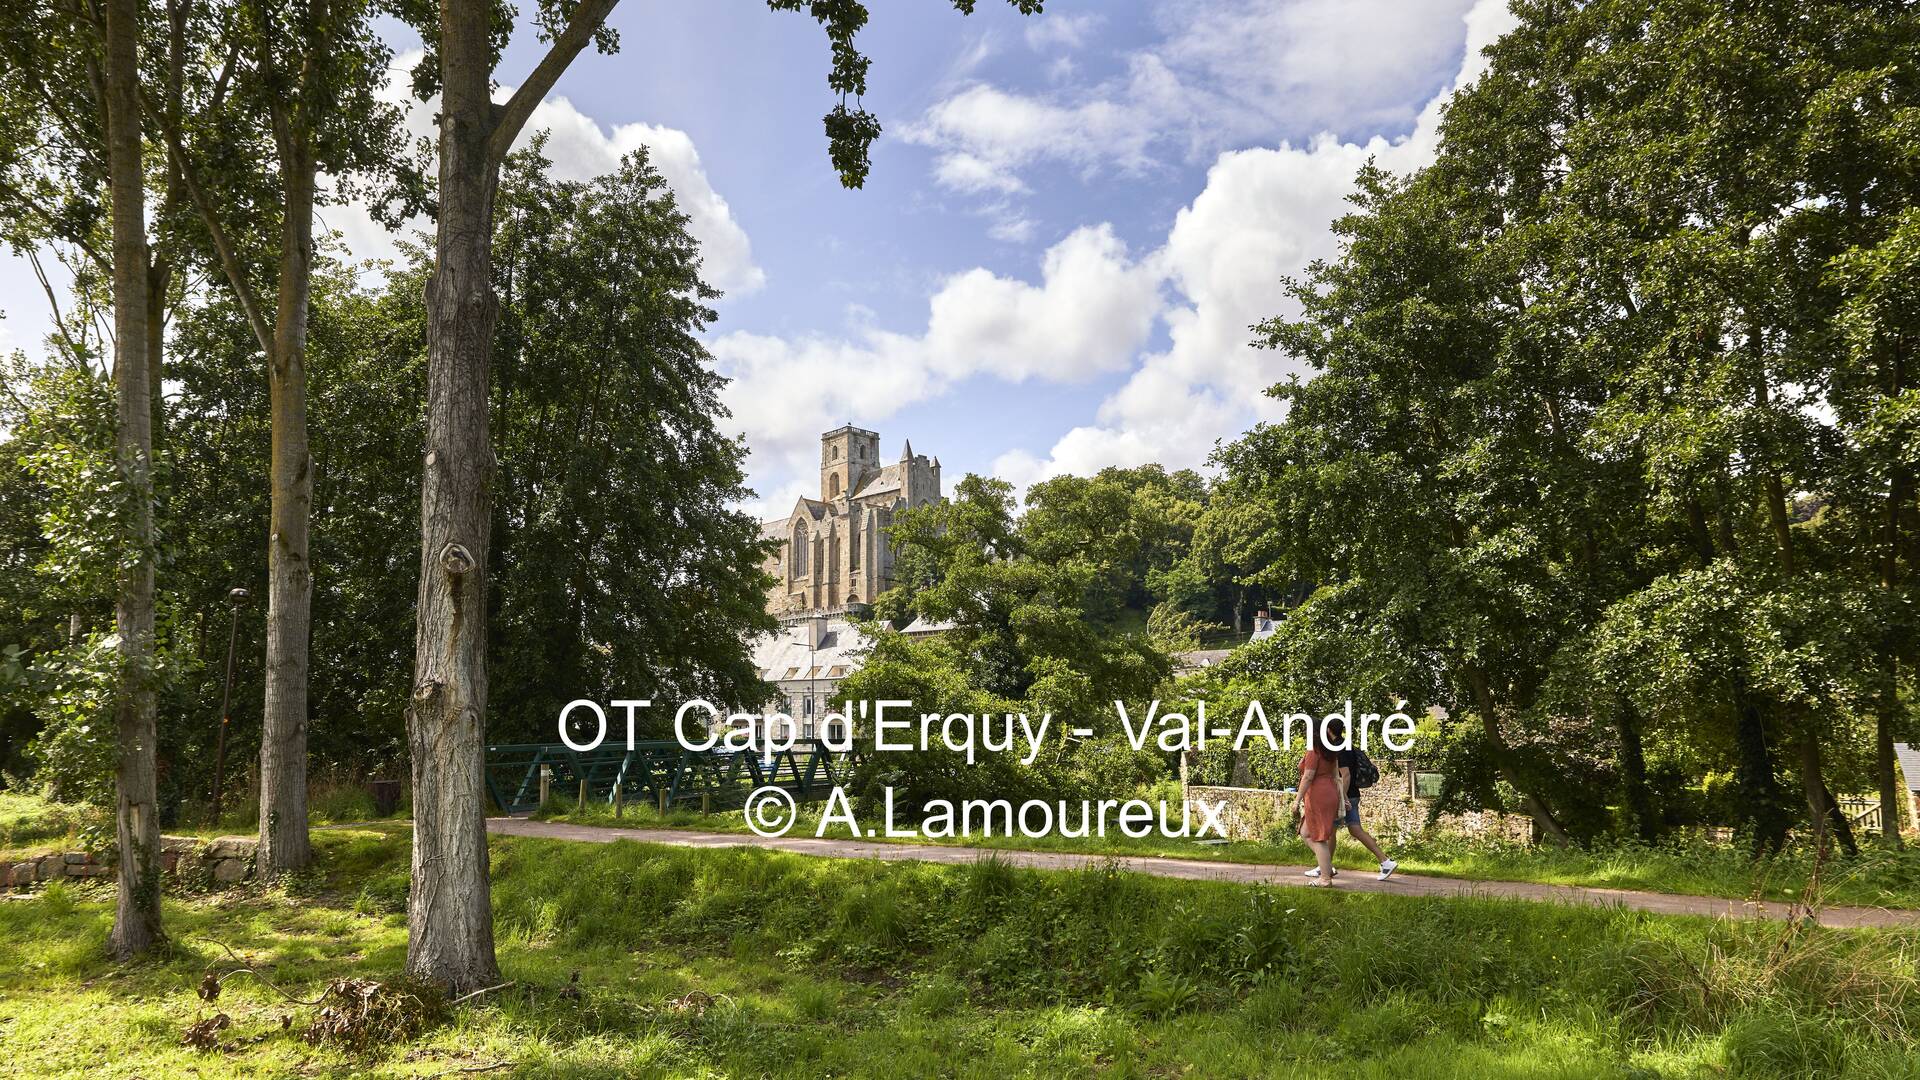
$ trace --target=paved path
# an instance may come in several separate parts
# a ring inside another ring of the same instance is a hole
[[[1129,870],[1162,877],[1305,887],[1304,868],[1159,857],[1108,856],[1060,852],[976,848],[953,845],[902,844],[800,837],[763,838],[752,835],[675,829],[613,828],[509,817],[488,818],[488,829],[493,834],[603,843],[622,839],[692,848],[754,847],[814,856],[963,864],[991,856],[1016,866],[1063,871],[1111,862]],[[1515,899],[1601,906],[1616,905],[1658,914],[1738,918],[1786,919],[1790,905],[1615,889],[1427,877],[1400,873],[1383,883],[1370,873],[1349,870],[1340,874],[1338,889],[1400,895]],[[1818,913],[1821,924],[1843,928],[1920,926],[1920,911],[1857,907],[1825,907]]]

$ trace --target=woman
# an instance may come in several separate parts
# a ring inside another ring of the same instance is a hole
[[[1317,887],[1331,886],[1334,874],[1332,864],[1337,826],[1345,815],[1344,788],[1336,753],[1317,746],[1308,750],[1302,761],[1294,809],[1301,813],[1300,834],[1315,854],[1319,872],[1310,885]]]

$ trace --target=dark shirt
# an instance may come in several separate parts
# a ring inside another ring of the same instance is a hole
[[[1357,780],[1359,753],[1355,747],[1335,752],[1339,768],[1347,770],[1348,774],[1347,795],[1349,799],[1359,798],[1361,794],[1361,789],[1358,785]]]

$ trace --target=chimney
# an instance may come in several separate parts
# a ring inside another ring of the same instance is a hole
[[[805,619],[805,643],[810,650],[819,648],[826,635],[827,629],[827,617],[816,615]]]

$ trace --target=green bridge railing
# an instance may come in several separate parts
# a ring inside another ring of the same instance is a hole
[[[551,792],[576,799],[584,781],[587,801],[613,805],[616,801],[670,807],[694,801],[713,809],[738,807],[752,790],[768,785],[785,788],[800,801],[824,798],[831,787],[846,782],[860,759],[857,751],[831,749],[818,740],[797,740],[792,748],[775,752],[770,761],[760,753],[686,749],[674,740],[637,741],[630,751],[624,741],[590,751],[576,751],[562,744],[496,744],[487,746],[485,773],[489,796],[504,813],[522,813],[538,807],[542,769],[550,769]]]

